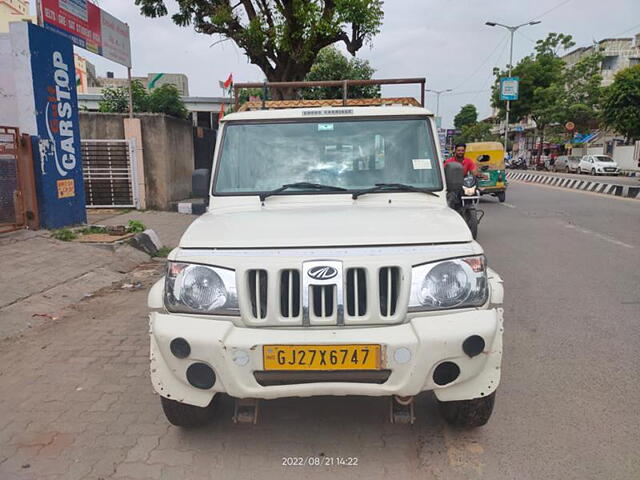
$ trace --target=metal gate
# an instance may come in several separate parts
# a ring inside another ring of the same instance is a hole
[[[20,170],[18,158],[19,152],[19,129],[12,127],[0,126],[0,232],[4,232],[17,229],[23,227],[25,223],[25,216],[23,196],[20,185]]]
[[[86,203],[87,207],[94,208],[138,208],[139,204],[138,198],[135,155],[135,139],[129,140],[81,140],[82,149],[83,169]]]

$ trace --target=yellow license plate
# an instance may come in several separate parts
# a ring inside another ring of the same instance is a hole
[[[381,346],[373,344],[361,344],[357,345],[263,345],[263,354],[264,370],[379,370],[381,366]]]

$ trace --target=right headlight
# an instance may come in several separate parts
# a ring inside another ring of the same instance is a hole
[[[227,269],[205,265],[179,262],[168,262],[165,284],[164,306],[171,312],[182,313],[197,313],[231,315],[239,315],[238,303],[235,278],[235,271]]]
[[[438,310],[456,308],[482,306],[488,298],[488,290],[485,260],[484,256],[480,255],[430,263],[412,267],[412,280],[409,307],[410,311]]]

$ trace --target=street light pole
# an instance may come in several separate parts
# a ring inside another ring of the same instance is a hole
[[[535,25],[541,23],[540,21],[533,21],[525,23],[515,26],[509,26],[494,22],[486,22],[485,24],[492,27],[499,26],[507,29],[510,33],[510,52],[508,68],[508,75],[510,78],[512,74],[513,52],[513,45],[514,33],[520,28],[524,26],[531,25]],[[509,119],[510,113],[510,100],[506,100],[505,132],[504,137],[504,143],[505,153],[507,152],[508,138]]]
[[[440,95],[443,93],[451,92],[453,90],[451,89],[439,90],[425,89],[426,93],[427,92],[435,93],[437,97],[436,102],[436,120],[439,116],[439,103]]]

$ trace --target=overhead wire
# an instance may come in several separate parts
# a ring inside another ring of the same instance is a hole
[[[546,11],[539,15],[530,19],[529,22],[540,19],[541,18],[561,7],[573,0],[565,0],[560,3]]]
[[[451,89],[455,91],[466,83],[477,74],[480,70],[490,59],[500,47],[504,44],[506,45],[507,40],[509,35],[505,33],[505,35],[498,43],[491,52],[482,62],[471,74],[466,76],[465,79],[456,86]]]

